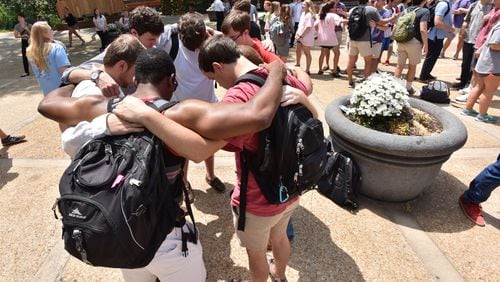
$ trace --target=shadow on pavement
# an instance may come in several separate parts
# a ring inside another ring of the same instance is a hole
[[[441,170],[431,186],[426,189],[420,196],[413,200],[399,203],[393,203],[374,200],[366,197],[360,197],[360,208],[366,208],[382,217],[392,221],[397,224],[390,215],[395,212],[401,212],[413,217],[425,232],[450,233],[455,233],[464,231],[472,228],[476,226],[465,217],[458,203],[459,196],[469,187],[458,179],[445,171]],[[499,220],[495,221],[498,227]]]
[[[9,173],[9,171],[12,166],[12,160],[13,159],[9,158],[8,151],[8,147],[2,147],[2,149],[0,149],[0,190],[9,182],[13,180],[19,176],[19,173]]]
[[[207,270],[207,281],[228,281],[234,278],[239,279],[250,279],[250,274],[246,267],[242,267],[236,266],[234,261],[231,258],[231,243],[234,233],[234,229],[232,221],[232,215],[229,202],[229,193],[218,193],[213,189],[208,189],[207,193],[200,190],[194,190],[195,198],[194,205],[200,212],[209,216],[216,216],[217,218],[208,222],[207,224],[197,223],[201,236],[205,266]],[[226,182],[226,191],[230,191],[234,189],[234,185]]]
[[[295,232],[295,238],[292,245],[292,256],[288,266],[298,271],[299,277],[298,281],[322,281],[326,280],[335,281],[364,281],[363,275],[353,259],[333,242],[330,229],[320,219],[303,207],[299,206],[292,215]]]

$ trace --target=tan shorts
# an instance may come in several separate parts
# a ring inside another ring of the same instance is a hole
[[[422,43],[419,43],[421,42],[414,38],[410,40],[410,41],[402,43],[398,43],[397,56],[398,54],[398,65],[405,65],[407,58],[408,60],[409,65],[416,65],[420,63],[422,55]]]
[[[357,41],[351,40],[350,42],[349,51],[349,55],[351,56],[355,56],[359,54],[363,57],[372,56],[372,51],[371,46],[369,41]]]
[[[372,53],[372,58],[377,59],[379,58],[381,54],[382,44],[383,43],[372,43],[372,49],[371,47]]]
[[[246,213],[245,231],[241,231],[237,230],[238,220],[238,214],[234,211],[239,211],[238,207],[232,207],[233,218],[233,222],[240,245],[245,248],[252,250],[266,250],[268,245],[269,239],[272,234],[284,234],[286,237],[286,229],[291,215],[298,205],[299,205],[300,199],[298,199],[288,207],[281,213],[277,215],[268,217],[262,216],[257,216],[247,212]]]

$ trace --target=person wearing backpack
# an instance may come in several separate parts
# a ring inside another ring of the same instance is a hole
[[[413,32],[414,30],[414,37],[405,42],[398,42],[398,47],[397,51],[398,55],[398,62],[394,73],[395,77],[401,78],[401,76],[407,60],[408,60],[408,72],[406,76],[406,88],[409,94],[413,95],[415,91],[412,86],[413,81],[416,73],[416,68],[421,60],[421,56],[427,54],[428,50],[427,29],[430,15],[429,10],[425,8],[426,0],[413,0],[412,4],[405,13],[402,13],[395,28],[394,32],[397,32],[401,27],[404,17],[410,17],[410,27]]]
[[[428,82],[430,80],[436,80],[435,76],[431,75],[431,72],[439,57],[442,49],[444,39],[454,33],[454,29],[452,25],[451,3],[450,0],[440,0],[429,9],[430,13],[430,22],[428,36],[428,50],[420,73],[419,80],[424,83]]]
[[[288,4],[281,5],[278,17],[271,26],[269,33],[272,40],[275,46],[276,53],[280,58],[285,63],[289,55],[289,44],[291,35],[293,32],[294,25],[290,15],[290,8]]]
[[[381,20],[377,9],[371,6],[367,6],[368,0],[359,0],[360,5],[350,10],[349,15],[348,28],[350,41],[349,48],[349,56],[347,70],[348,82],[350,88],[354,88],[354,82],[352,78],[354,65],[359,54],[363,57],[365,65],[364,70],[364,77],[366,78],[371,74],[372,66],[371,68],[372,56],[371,32],[370,27],[380,26],[384,26],[394,18],[392,17],[388,19]]]
[[[235,231],[241,246],[246,247],[252,281],[266,281],[270,272],[274,279],[285,281],[285,271],[291,252],[290,244],[286,232],[287,224],[292,213],[299,203],[299,196],[295,197],[282,204],[270,204],[265,198],[252,173],[248,177],[245,215],[246,221],[244,231],[239,230]],[[244,74],[251,73],[261,76],[266,76],[267,72],[253,64],[241,55],[235,42],[226,37],[215,36],[206,41],[200,51],[199,58],[200,67],[205,75],[216,80],[220,85],[228,90],[222,100],[230,104],[240,104],[249,101],[259,91],[264,90],[265,84],[262,88],[251,82],[242,82],[234,85],[238,78]],[[258,146],[258,130],[250,134],[244,134],[231,138],[225,138],[224,149],[235,153],[237,176],[238,180],[235,189],[232,193],[231,198],[235,228],[237,228],[239,206],[240,202],[240,183],[245,182],[242,178],[242,165],[239,160],[243,149],[255,152]],[[165,119],[149,109],[137,105],[134,100],[126,97],[121,109],[120,105],[115,112],[128,121],[145,122],[145,126],[153,132],[160,130]],[[208,126],[205,119],[196,112],[183,112],[193,129],[200,130],[200,122]],[[287,75],[286,80],[289,85],[307,91],[305,85],[291,75]],[[266,253],[269,237],[271,241],[274,259],[270,260],[271,266],[266,259]],[[303,93],[300,98],[288,100],[285,105],[294,102],[303,102],[307,99]],[[220,119],[232,119],[236,117],[233,112],[228,112],[224,115],[220,114]],[[270,72],[266,81],[280,79]],[[204,129],[204,136],[211,138],[207,133]],[[147,113],[136,113],[146,109]],[[185,118],[175,119],[179,122]],[[220,127],[216,123],[211,126]],[[159,117],[153,119],[153,115]]]

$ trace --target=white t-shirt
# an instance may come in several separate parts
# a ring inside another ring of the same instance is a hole
[[[176,70],[176,78],[178,82],[177,88],[173,95],[172,100],[177,101],[181,101],[187,99],[197,99],[212,103],[218,101],[217,97],[215,96],[214,81],[207,78],[201,71],[198,64],[198,58],[199,50],[193,51],[188,50],[183,44],[181,40],[179,40],[179,48],[178,53],[174,61],[174,63]]]

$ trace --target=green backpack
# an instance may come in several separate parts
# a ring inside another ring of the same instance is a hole
[[[414,38],[416,34],[415,27],[416,15],[416,11],[420,8],[417,8],[409,12],[407,12],[400,16],[396,24],[394,32],[394,39],[399,43],[407,42]]]

